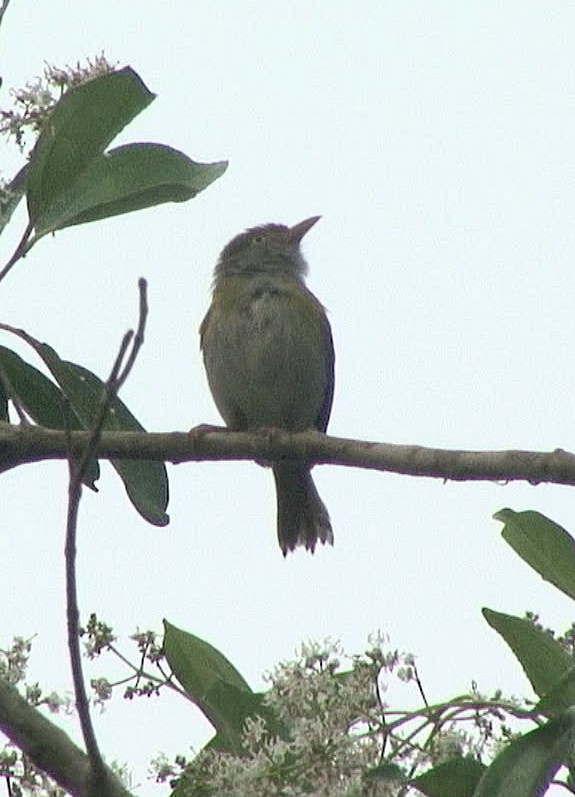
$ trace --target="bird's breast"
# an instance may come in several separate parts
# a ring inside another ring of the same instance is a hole
[[[223,285],[219,296],[216,288],[213,307],[208,317],[203,334],[204,357],[213,394],[225,420],[231,426],[247,428],[275,426],[291,429],[313,427],[323,403],[329,379],[329,360],[321,325],[321,307],[304,286],[293,280],[289,282],[266,278],[245,280],[237,286]]]

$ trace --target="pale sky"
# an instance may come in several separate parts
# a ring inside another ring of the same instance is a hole
[[[323,217],[305,239],[310,287],[329,310],[336,348],[336,392],[329,432],[344,437],[460,449],[574,449],[575,158],[575,5],[571,2],[291,2],[169,2],[12,0],[1,31],[2,107],[9,102],[7,91],[42,73],[44,60],[61,66],[99,53],[134,68],[158,98],[117,140],[168,143],[198,161],[231,160],[227,174],[194,200],[64,231],[40,243],[1,286],[0,318],[53,345],[61,355],[106,377],[124,331],[136,322],[138,276],[147,277],[151,312],[144,350],[121,397],[149,430],[185,430],[203,422],[220,423],[203,374],[197,330],[208,304],[212,269],[221,248],[240,230],[266,221],[293,224],[316,213]],[[282,558],[276,538],[272,474],[250,463],[205,463],[170,467],[172,523],[162,530],[148,525],[133,511],[115,474],[105,465],[99,495],[86,494],[80,513],[80,599],[83,616],[95,611],[124,636],[137,628],[161,628],[162,616],[220,647],[256,689],[262,687],[261,675],[307,639],[340,638],[350,653],[362,650],[369,633],[381,628],[396,648],[414,652],[430,701],[464,692],[474,679],[482,690],[529,695],[528,684],[508,649],[480,617],[481,606],[520,615],[532,608],[560,632],[572,622],[571,605],[518,559],[501,539],[492,514],[501,508],[536,509],[575,532],[575,490],[556,486],[456,484],[333,467],[317,468],[313,474],[333,521],[336,547]],[[70,689],[64,630],[63,546],[67,466],[57,463],[22,468],[1,477],[0,558],[4,565],[0,646],[17,634],[36,637],[31,669],[46,689]],[[147,760],[161,750],[171,756],[208,741],[209,729],[195,710],[172,699],[126,703],[117,698],[96,724],[105,755],[129,763],[143,796],[161,793],[145,781]],[[21,212],[2,241],[2,263],[7,259],[25,223]],[[2,144],[2,167],[7,178],[20,166],[18,153]],[[111,665],[102,660],[94,673],[110,673]],[[403,691],[396,701],[414,702]]]

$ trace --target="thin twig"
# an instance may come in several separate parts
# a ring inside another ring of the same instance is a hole
[[[387,723],[385,704],[382,697],[379,679],[379,671],[375,676],[375,690],[376,698],[381,716],[381,720],[383,731],[383,736],[380,754],[379,762],[382,763],[385,757],[385,752],[387,745],[388,736],[385,731],[385,727]]]
[[[394,731],[403,725],[418,717],[425,718],[429,721],[434,722],[448,711],[447,720],[452,720],[459,714],[466,711],[478,711],[501,710],[505,711],[517,719],[531,721],[537,724],[538,718],[543,715],[534,709],[524,709],[509,701],[500,701],[487,699],[483,700],[470,695],[460,695],[449,701],[434,704],[426,708],[421,708],[414,711],[397,709],[387,712],[387,731]],[[397,718],[389,721],[393,717]],[[445,717],[442,722],[446,721]]]
[[[145,279],[140,278],[138,282],[139,296],[139,321],[133,341],[132,348],[125,365],[122,373],[118,376],[116,388],[116,393],[122,387],[132,369],[141,347],[143,345],[145,328],[148,314],[147,291],[147,284]]]
[[[27,253],[28,245],[33,229],[33,225],[32,221],[29,221],[25,229],[21,239],[12,255],[6,264],[0,272],[0,282],[4,279],[9,272],[16,263],[20,259]]]
[[[95,778],[99,780],[104,768],[103,760],[99,750],[89,710],[89,704],[84,683],[78,632],[79,624],[79,612],[77,596],[76,557],[76,536],[79,506],[82,489],[82,483],[73,459],[70,459],[70,474],[65,553],[66,569],[67,619],[68,644],[75,695],[75,700],[86,749]]]
[[[76,557],[77,549],[76,544],[79,507],[82,493],[82,482],[87,468],[96,450],[109,409],[119,389],[129,374],[135,362],[134,350],[138,351],[142,344],[147,313],[146,280],[139,280],[140,299],[139,322],[136,338],[130,330],[124,337],[109,377],[105,384],[100,405],[86,447],[79,459],[69,452],[69,491],[65,552],[68,644],[77,709],[83,737],[90,763],[95,793],[105,792],[101,785],[107,780],[107,771],[97,741],[91,718],[88,699],[83,674],[79,633],[80,619],[77,584]],[[128,349],[133,339],[132,352],[127,356]]]
[[[144,662],[143,660],[139,668],[131,662],[122,652],[111,643],[107,649],[130,669],[135,673],[115,683],[112,685],[117,686],[135,679],[142,677],[154,683],[160,688],[164,686],[190,702],[195,703],[188,693],[174,682],[172,675],[167,675],[159,663],[155,665],[162,675],[162,679],[152,673],[148,672],[144,669]]]
[[[1,23],[4,15],[8,8],[10,1],[11,0],[3,0],[3,1],[0,7],[0,25]]]
[[[100,441],[102,431],[111,404],[129,375],[134,365],[138,353],[144,341],[144,332],[148,314],[147,293],[147,282],[141,277],[138,282],[139,294],[139,319],[136,334],[131,329],[125,334],[109,377],[105,384],[99,408],[93,424],[90,440],[78,465],[78,474],[81,481],[85,475],[87,467],[94,455]],[[128,354],[129,344],[133,344]]]
[[[415,665],[415,661],[412,665],[413,676],[413,680],[414,680],[418,688],[421,697],[423,701],[426,708],[429,708],[429,704],[427,699],[425,693],[422,682],[420,678],[416,664]]]

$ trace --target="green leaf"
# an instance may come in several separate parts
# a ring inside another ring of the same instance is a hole
[[[455,757],[440,764],[411,781],[417,789],[428,797],[473,797],[476,788],[487,767],[476,760],[471,758]]]
[[[527,620],[508,615],[485,608],[481,611],[487,621],[503,638],[511,649],[523,668],[536,694],[541,697],[547,694],[571,669],[574,661],[548,633],[537,628]]]
[[[46,365],[61,389],[84,429],[91,429],[98,414],[105,384],[90,371],[74,363],[63,361],[49,345],[40,342],[22,330],[11,328],[12,333],[24,340],[36,351]],[[166,525],[170,521],[166,511],[169,496],[167,473],[163,463],[143,460],[110,460],[123,482],[127,493],[136,510],[150,523],[160,526]],[[112,402],[103,426],[104,430],[125,431],[145,431],[143,427],[117,396]]]
[[[209,643],[190,633],[182,630],[164,620],[165,635],[164,640],[164,649],[170,665],[176,676],[185,690],[191,697],[202,696],[215,684],[222,682],[243,691],[252,693],[250,686],[240,673],[224,655]]]
[[[99,156],[124,127],[152,102],[154,96],[133,69],[127,67],[121,70],[101,76],[68,91],[55,106],[36,143],[30,159],[27,178],[27,195],[29,216],[35,227],[42,227],[41,220],[71,188],[79,177],[95,158]]]
[[[40,425],[48,428],[77,430],[85,428],[70,406],[61,390],[42,373],[11,350],[0,346],[0,376],[7,379],[11,390],[28,416]],[[91,489],[96,490],[95,483],[100,478],[100,470],[97,460],[93,460],[87,470],[84,481]]]
[[[110,460],[124,484],[128,497],[138,512],[151,524],[159,526],[167,525],[169,517],[166,513],[169,497],[167,470],[162,462],[142,460],[115,460]],[[104,388],[104,382],[91,372],[79,365],[61,360],[55,352],[46,344],[42,344],[41,355],[65,393],[68,399],[87,429],[91,428],[99,408]],[[122,401],[116,397],[112,402],[103,426],[104,430],[117,431],[146,431]]]
[[[269,736],[288,740],[290,736],[288,729],[279,719],[271,708],[265,704],[264,693],[247,692],[223,682],[217,682],[210,689],[208,693],[209,709],[213,717],[219,724],[213,726],[218,728],[217,732],[205,748],[236,754],[242,753],[242,734],[247,717],[257,716],[263,718]]]
[[[36,144],[29,165],[27,183],[28,211],[35,230],[35,238],[30,242],[30,246],[43,235],[66,227],[138,210],[170,201],[181,202],[193,197],[222,175],[227,167],[227,162],[204,164],[194,162],[181,152],[170,147],[151,143],[136,143],[118,147],[104,154],[105,149],[125,125],[146,107],[154,97],[134,71],[128,68],[102,76],[67,92],[55,107]]]
[[[515,512],[510,509],[503,509],[495,514],[494,518],[501,521],[505,524],[501,534],[508,544],[539,574],[570,597],[575,600],[575,540],[566,530],[536,511]]]
[[[363,778],[368,783],[380,782],[403,783],[407,784],[408,780],[403,770],[397,764],[387,761],[364,771]]]
[[[164,651],[168,662],[175,676],[189,696],[205,715],[216,730],[219,737],[217,747],[237,754],[241,753],[241,734],[245,717],[255,710],[261,699],[252,690],[238,671],[221,652],[205,641],[172,625],[164,619]]]
[[[20,403],[28,415],[37,423],[48,428],[60,429],[66,428],[67,422],[64,409],[65,398],[61,390],[41,372],[33,366],[25,362],[21,357],[11,350],[0,346],[0,367],[8,379],[11,387]],[[67,425],[72,429],[79,429],[83,428],[75,414],[70,411]]]
[[[473,797],[539,797],[543,795],[558,769],[566,760],[570,752],[575,736],[575,709],[569,709],[565,713],[550,721],[544,726],[526,734],[510,743],[496,758],[481,778]]]
[[[556,715],[570,707],[575,705],[575,665],[568,669],[538,703],[534,710],[551,716]]]
[[[202,164],[196,163],[177,150],[159,144],[133,144],[115,149],[95,160],[85,172],[79,176],[73,187],[42,216],[36,228],[40,234],[145,208],[170,201],[181,202],[192,198],[222,174],[226,170],[227,163]]]

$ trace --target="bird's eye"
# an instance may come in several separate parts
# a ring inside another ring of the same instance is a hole
[[[264,237],[262,234],[258,234],[253,236],[252,241],[255,245],[262,245],[264,242]]]

